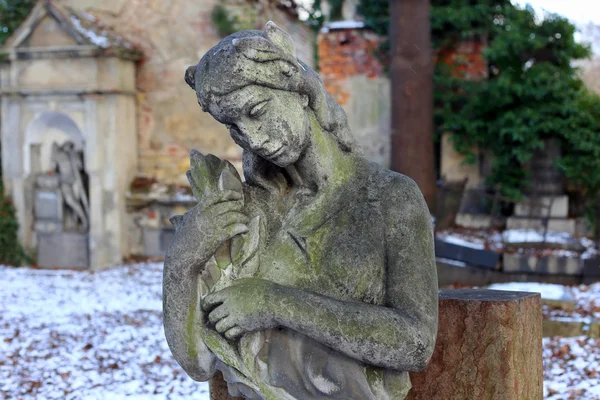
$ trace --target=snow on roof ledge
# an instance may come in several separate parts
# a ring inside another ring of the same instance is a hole
[[[321,33],[326,33],[331,30],[354,29],[362,29],[366,27],[363,21],[349,20],[343,21],[334,21],[326,23],[322,29],[321,28]]]

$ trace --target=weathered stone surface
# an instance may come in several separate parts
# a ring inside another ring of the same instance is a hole
[[[440,292],[438,337],[432,361],[423,372],[411,374],[413,388],[406,399],[415,400],[462,400],[466,399],[495,400],[509,400],[542,399],[543,390],[542,361],[542,322],[541,301],[539,293],[510,292],[504,291],[463,289],[459,290],[444,290]]]
[[[232,395],[254,400],[310,400],[333,399],[358,400],[403,399],[410,388],[408,371],[423,370],[433,350],[437,323],[438,296],[431,215],[415,181],[365,160],[352,136],[344,111],[326,91],[320,77],[307,65],[298,60],[290,35],[271,22],[261,31],[244,31],[228,36],[185,72],[185,81],[195,90],[200,107],[228,128],[233,139],[243,150],[245,181],[243,185],[233,166],[217,157],[192,151],[187,176],[197,205],[183,215],[171,218],[176,231],[165,258],[163,293],[165,336],[175,358],[194,380],[208,380],[221,371]]]

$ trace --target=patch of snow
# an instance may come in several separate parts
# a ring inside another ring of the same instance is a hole
[[[80,20],[76,17],[72,15],[70,19],[72,23],[76,30],[87,38],[93,44],[100,47],[105,48],[110,47],[110,43],[109,39],[105,36],[100,36],[95,32],[91,30],[84,28],[81,24]]]
[[[96,272],[0,267],[0,392],[8,398],[31,399],[168,399],[209,400],[208,384],[195,382],[189,378],[172,357],[164,337],[161,308],[162,264],[138,264],[112,268]]]
[[[436,236],[438,239],[447,243],[453,244],[465,247],[482,250],[485,248],[482,239],[472,238],[466,239],[460,236],[449,234],[441,234]]]
[[[326,23],[324,27],[321,29],[321,33],[326,33],[331,30],[352,29],[361,29],[365,27],[365,23],[361,21],[349,20],[342,21],[334,21]]]
[[[600,399],[600,340],[583,336],[568,338],[556,337],[543,339],[544,398],[553,400],[576,399]]]
[[[436,257],[436,261],[441,263],[458,267],[467,267],[467,264],[464,262],[456,260],[449,259],[441,257]]]
[[[510,230],[505,230],[502,236],[505,243],[539,243],[543,242],[554,243],[570,243],[574,240],[573,236],[566,232],[559,232],[547,231],[545,241],[543,232],[534,230],[524,229],[512,229]]]
[[[531,292],[540,293],[543,299],[554,300],[574,300],[573,294],[563,285],[543,283],[529,282],[512,282],[508,283],[498,283],[490,285],[487,289],[497,290]]]

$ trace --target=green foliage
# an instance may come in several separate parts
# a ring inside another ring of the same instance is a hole
[[[0,264],[11,265],[19,265],[24,262],[32,261],[26,254],[18,240],[18,224],[15,213],[14,207],[10,199],[4,197],[4,191],[0,175]],[[35,3],[35,0],[0,0],[0,47],[8,38],[13,32],[23,21],[27,16]]]
[[[329,4],[331,8],[330,11],[329,19],[333,21],[337,20],[341,20],[343,16],[342,14],[343,10],[344,0],[329,0]]]
[[[536,150],[542,147],[544,139],[555,138],[562,142],[563,157],[556,162],[570,183],[576,185],[592,200],[600,190],[600,98],[585,88],[571,61],[589,57],[590,49],[574,41],[575,27],[566,19],[557,15],[545,15],[542,21],[537,19],[532,9],[515,7],[507,0],[431,0],[432,46],[439,52],[450,50],[457,42],[484,39],[488,44],[484,54],[489,67],[489,78],[478,81],[470,81],[454,74],[449,66],[438,61],[435,72],[435,123],[437,137],[443,132],[450,132],[456,149],[466,155],[466,162],[476,162],[476,156],[470,150],[475,146],[487,150],[493,159],[489,185],[500,185],[504,194],[518,199],[528,184],[528,176],[524,166]],[[388,2],[384,0],[360,0],[359,11],[364,15],[366,23],[381,35],[387,34],[389,21]]]
[[[18,240],[18,223],[16,219],[14,207],[9,199],[4,197],[2,184],[0,182],[0,264],[5,265],[21,265],[22,263],[31,261],[23,249]]]
[[[225,37],[237,31],[236,27],[237,25],[237,18],[231,15],[223,4],[217,4],[213,9],[211,14],[211,18],[216,27],[218,32],[221,37]]]
[[[35,0],[0,0],[0,47],[12,33],[21,23],[27,16],[35,3]]]

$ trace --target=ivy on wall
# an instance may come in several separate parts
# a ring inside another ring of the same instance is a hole
[[[18,224],[15,213],[14,207],[10,199],[4,196],[4,189],[2,183],[1,170],[0,173],[0,264],[11,265],[19,265],[25,262],[29,262],[32,260],[26,254],[18,240]],[[20,25],[30,12],[35,2],[34,0],[0,0],[0,47],[7,40],[16,28]]]
[[[521,9],[512,5],[509,0],[432,0],[431,15],[432,45],[438,52],[450,49],[461,41],[482,37],[488,42],[484,55],[489,67],[489,78],[473,82],[453,75],[451,67],[438,62],[435,73],[435,119],[436,133],[450,132],[456,149],[466,155],[466,162],[475,162],[476,156],[470,151],[475,145],[488,151],[493,160],[491,174],[488,179],[490,185],[499,186],[504,194],[516,199],[521,197],[529,182],[525,165],[531,158],[535,150],[543,147],[544,139],[556,138],[562,143],[563,155],[556,163],[570,183],[576,185],[592,202],[600,190],[600,97],[586,89],[572,61],[589,57],[590,49],[574,40],[575,27],[566,19],[558,15],[549,14],[539,21],[531,8]],[[389,12],[386,0],[361,0],[359,8],[367,24],[380,34],[387,35],[389,23]]]
[[[33,7],[36,1],[34,0],[0,0],[0,47],[12,33],[21,23],[27,16]]]

